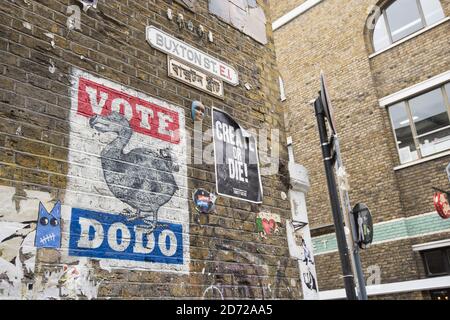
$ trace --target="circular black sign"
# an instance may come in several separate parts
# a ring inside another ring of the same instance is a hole
[[[358,246],[362,249],[366,248],[372,243],[373,239],[373,222],[371,213],[368,207],[364,204],[356,204],[352,211],[355,223],[356,229],[356,233]]]

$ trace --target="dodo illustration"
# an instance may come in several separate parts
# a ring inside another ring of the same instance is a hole
[[[108,187],[115,197],[132,207],[136,212],[125,209],[122,213],[129,220],[142,219],[147,230],[151,231],[155,229],[158,217],[158,209],[169,201],[178,189],[173,173],[179,171],[178,167],[174,162],[169,148],[154,150],[139,148],[124,153],[124,149],[131,138],[133,133],[129,123],[124,116],[117,112],[113,112],[106,116],[100,115],[93,116],[89,121],[90,126],[101,133],[113,132],[117,134],[116,138],[104,147],[100,154],[104,177]]]

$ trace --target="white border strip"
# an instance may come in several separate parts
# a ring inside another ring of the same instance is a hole
[[[427,90],[431,88],[442,84],[450,80],[450,70],[422,82],[414,85],[387,96],[380,99],[379,100],[380,107],[385,107],[387,106],[403,100],[409,97],[417,94]]]
[[[390,239],[384,240],[379,242],[375,242],[369,246],[371,247],[391,242],[394,242],[408,239],[412,239],[429,236],[442,233],[450,232],[450,229],[444,229],[442,230],[434,231],[427,233],[422,234],[413,236],[407,236]],[[333,250],[323,251],[325,252],[314,253],[314,257],[338,252],[338,249],[331,249]]]
[[[450,151],[446,151],[444,152],[443,152],[430,156],[410,162],[394,167],[393,170],[396,171],[406,168],[423,163],[433,160],[437,159],[450,155]]]
[[[272,25],[273,31],[277,30],[297,17],[310,9],[319,3],[323,1],[321,0],[307,0],[307,1],[297,7],[281,17],[274,21]]]
[[[450,229],[444,229],[413,236],[405,236],[396,238],[388,239],[372,243],[371,246],[374,246],[391,242],[399,241],[407,239],[412,239],[420,237],[428,236],[436,234],[443,233],[450,231]],[[421,217],[433,215],[437,215],[436,211],[431,212],[404,218],[399,218],[386,221],[375,224],[374,226],[380,226],[380,225],[393,223],[403,221],[406,223],[406,220],[410,220],[415,219]],[[315,258],[317,256],[338,252],[338,248],[329,250],[317,253],[314,253]],[[326,237],[331,234],[327,234],[312,238],[312,240],[320,241],[320,237],[325,239],[321,241],[327,240]]]
[[[412,246],[412,250],[415,251],[421,251],[435,249],[450,246],[450,239],[445,239],[443,240],[426,243],[414,245]]]
[[[439,277],[408,281],[391,283],[378,285],[366,286],[368,296],[382,295],[409,292],[430,290],[437,289],[446,288],[450,287],[450,276],[445,276],[443,277]],[[319,293],[319,299],[323,300],[346,299],[345,289],[338,289],[336,290],[323,291]]]

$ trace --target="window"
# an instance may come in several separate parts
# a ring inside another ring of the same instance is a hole
[[[403,164],[429,156],[450,149],[450,124],[449,111],[450,105],[449,101],[450,83],[445,84],[445,85],[404,101],[395,104],[389,107],[389,112],[394,132],[401,164]]]
[[[450,249],[448,248],[438,248],[440,249],[435,249],[422,252],[423,261],[424,261],[425,270],[427,277],[442,276],[450,275],[450,261],[449,257]]]
[[[444,300],[448,301],[450,297],[450,289],[445,289],[441,290],[438,290],[430,291],[431,300],[439,300],[443,301]]]
[[[422,256],[424,264],[426,275],[428,277],[445,276],[450,275],[450,247],[441,248],[424,251],[422,252]],[[429,291],[432,300],[449,300],[450,294],[450,288],[442,288]]]
[[[445,18],[445,14],[441,5],[440,0],[396,0],[384,9],[374,28],[373,37],[373,46],[375,52],[379,51],[417,31],[440,21]]]

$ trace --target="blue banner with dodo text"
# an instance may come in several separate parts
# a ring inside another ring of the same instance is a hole
[[[159,222],[154,231],[149,231],[143,220],[139,219],[130,221],[125,217],[121,215],[97,212],[74,208],[72,210],[69,245],[69,255],[96,258],[139,261],[168,264],[174,265],[183,264],[183,240],[182,225],[164,222]]]

